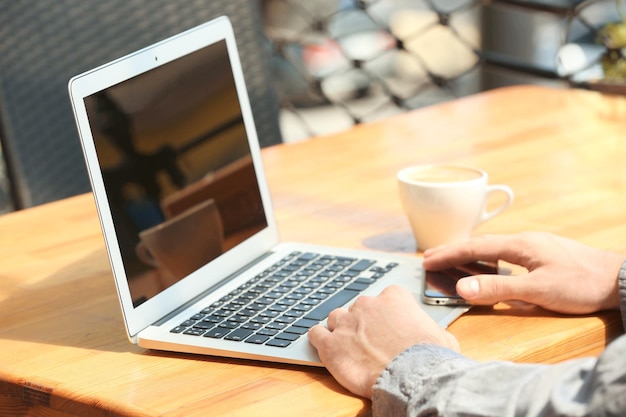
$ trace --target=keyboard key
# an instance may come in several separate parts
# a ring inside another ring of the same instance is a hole
[[[240,324],[239,322],[227,321],[226,321],[219,324],[218,327],[226,329],[232,329],[237,328]]]
[[[341,263],[347,265],[353,263],[356,259],[357,258],[345,257],[336,257],[336,262]]]
[[[292,342],[293,341],[297,340],[300,336],[300,334],[282,332],[275,336],[275,339],[287,340]]]
[[[267,305],[256,302],[247,306],[247,309],[254,310],[258,312],[266,308],[267,306]]]
[[[217,323],[224,319],[221,317],[213,315],[208,315],[204,317],[202,321],[204,322],[213,323]]]
[[[259,310],[257,309],[256,309],[245,308],[240,311],[237,313],[241,316],[244,316],[249,317],[253,316],[257,314]]]
[[[258,335],[271,336],[273,336],[277,334],[278,332],[278,330],[263,328],[257,332]]]
[[[272,322],[273,323],[269,323],[266,327],[267,329],[278,330],[282,330],[286,328],[287,326],[288,325],[284,323]]]
[[[206,322],[202,321],[204,322],[199,322],[194,325],[193,328],[195,328],[207,330],[215,326],[213,325],[215,324],[208,322]]]
[[[357,271],[361,272],[366,270],[367,269],[375,263],[375,261],[366,259],[362,259],[357,262],[351,266],[349,268],[350,271]]]
[[[210,330],[204,334],[204,337],[218,338],[222,338],[230,332],[230,329],[228,329],[220,327],[216,327],[216,328]]]
[[[195,328],[190,328],[183,332],[183,333],[187,335],[198,336],[202,335],[206,330],[205,329],[197,328],[193,327]]]
[[[301,288],[297,288],[294,292],[297,293],[295,294],[306,295],[314,291],[316,289],[312,287],[307,288],[305,287],[299,287]]]
[[[294,323],[294,326],[302,327],[303,328],[307,328],[307,329],[319,323],[320,322],[316,320],[306,319],[304,318],[299,320]]]
[[[281,339],[270,339],[266,344],[266,346],[270,346],[284,348],[290,345],[292,341]]]
[[[263,324],[259,323],[251,322],[250,322],[243,324],[241,327],[244,329],[256,330],[260,330],[263,326]]]
[[[261,335],[257,334],[254,334],[244,341],[247,343],[258,344],[262,344],[266,342],[268,340],[270,336]]]
[[[324,286],[326,287],[319,288],[317,291],[318,294],[322,294],[327,296],[330,294],[334,293],[337,289],[337,287],[331,286]]]
[[[320,255],[313,253],[303,253],[305,254],[301,254],[298,258],[300,260],[309,261],[314,259],[318,257]]]
[[[296,319],[295,317],[288,316],[284,316],[278,317],[274,320],[279,323],[284,323],[289,324],[293,323]]]
[[[370,284],[354,282],[345,287],[346,290],[358,291],[362,291],[368,288]]]
[[[266,310],[259,313],[259,317],[264,317],[275,318],[279,316],[279,312],[276,311]]]
[[[301,303],[300,304],[293,306],[292,309],[294,311],[300,311],[304,312],[308,311],[312,309],[313,305]]]
[[[301,317],[304,313],[304,311],[290,310],[283,313],[283,316],[288,317]]]
[[[253,330],[245,329],[242,328],[235,330],[224,337],[225,340],[240,341],[247,339],[247,338],[253,334]]]
[[[286,296],[286,299],[291,300],[299,300],[303,299],[306,295],[307,294],[295,293],[297,292],[292,292]]]
[[[311,294],[309,297],[309,299],[313,299],[321,301],[322,300],[327,298],[329,294],[325,294],[320,292],[318,292]]]
[[[280,298],[284,295],[284,291],[280,291],[274,290],[270,292],[266,294],[265,293],[265,298],[272,300],[274,300]],[[269,301],[268,304],[272,302],[274,301]]]
[[[300,335],[304,334],[308,332],[308,328],[293,326],[288,327],[290,328],[285,329],[285,331],[284,332],[293,334]]]
[[[228,318],[227,321],[235,323],[242,323],[247,321],[250,317],[250,316],[239,314],[241,313],[237,313],[233,316]]]
[[[181,333],[186,330],[187,327],[185,326],[178,326],[170,330],[171,333]]]
[[[287,311],[289,308],[289,306],[277,304],[276,304],[269,306],[268,309],[270,312],[274,312],[281,313]]]
[[[314,309],[305,315],[304,318],[321,321],[326,318],[331,311],[337,308],[342,306],[351,300],[360,293],[356,291],[346,290],[341,290],[336,294],[332,296]]]
[[[279,305],[288,306],[292,306],[299,302],[299,300],[297,299],[283,298],[276,303]]]
[[[258,316],[253,318],[249,321],[252,323],[257,323],[263,325],[269,323],[272,319],[273,318],[269,317]]]
[[[224,309],[220,309],[213,312],[213,315],[216,316],[221,317],[225,317],[229,316],[232,312]]]

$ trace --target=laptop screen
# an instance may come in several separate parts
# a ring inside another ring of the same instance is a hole
[[[208,262],[266,227],[267,223],[225,42],[220,41],[85,98],[85,103],[120,250],[134,306],[138,306]]]

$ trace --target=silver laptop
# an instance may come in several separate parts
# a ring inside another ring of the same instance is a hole
[[[280,242],[262,164],[259,144],[232,28],[228,17],[221,17],[73,78],[69,83],[70,95],[128,335],[132,342],[146,348],[319,366],[319,358],[307,339],[307,330],[316,323],[323,323],[330,310],[351,303],[361,293],[376,295],[388,284],[406,285],[418,298],[424,274],[418,257]],[[423,306],[444,327],[466,311],[466,307]]]

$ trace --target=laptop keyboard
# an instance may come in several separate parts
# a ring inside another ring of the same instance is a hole
[[[373,260],[325,255],[311,252],[293,252],[232,292],[190,317],[169,331],[199,337],[222,338],[227,340],[278,347],[287,347],[305,333],[314,325],[325,319],[332,310],[343,305],[352,299],[395,267],[398,263],[392,263],[382,266]]]

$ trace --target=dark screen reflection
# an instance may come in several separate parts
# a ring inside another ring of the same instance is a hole
[[[220,42],[88,97],[86,105],[120,248],[134,303],[138,305],[267,226],[225,43]]]

